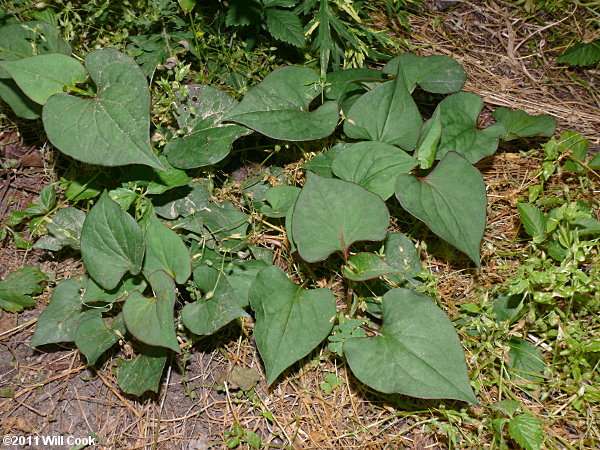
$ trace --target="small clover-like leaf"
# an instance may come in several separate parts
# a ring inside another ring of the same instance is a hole
[[[297,200],[293,211],[292,220],[293,237],[301,257],[310,263],[323,260],[336,251],[346,252],[354,242],[366,240],[379,241],[385,238],[389,221],[389,212],[383,201],[376,195],[356,184],[342,180],[323,178],[309,172],[307,176],[307,180]]]
[[[60,151],[76,159],[87,163],[111,166],[134,164],[142,164],[157,168],[163,169],[151,146],[149,133],[150,121],[150,93],[145,76],[132,58],[113,49],[107,48],[93,51],[86,56],[85,65],[97,88],[97,95],[92,98],[81,98],[66,94],[53,95],[44,106],[43,111],[44,128],[49,139]]]
[[[321,93],[321,89],[318,85],[319,77],[314,70],[302,67],[285,67],[276,70],[269,74],[262,82],[250,89],[241,102],[227,114],[223,119],[241,124],[271,138],[292,141],[305,141],[319,139],[329,136],[336,128],[339,116],[337,103],[333,102],[325,103],[313,111],[308,110],[310,102]]]
[[[426,223],[433,232],[466,254],[480,268],[480,245],[485,229],[487,200],[485,186],[480,172],[463,157],[456,153],[452,152],[447,154],[431,173],[422,179],[406,174],[399,175],[396,184],[396,196],[404,209],[414,216]]]
[[[282,371],[307,354],[326,338],[333,326],[336,310],[333,294],[328,288],[305,290],[291,282],[278,266],[269,266],[260,272],[251,287],[249,295],[251,307],[256,312],[256,323],[254,329],[254,334],[259,352],[264,362],[267,375],[267,382],[270,386]]]
[[[451,322],[432,300],[423,295],[407,289],[393,289],[385,294],[382,305],[383,311],[383,325],[377,336],[362,338],[350,338],[345,341],[343,349],[351,369],[358,379],[377,390],[386,393],[399,393],[421,398],[450,398],[477,403],[469,382],[465,360],[460,341]]]

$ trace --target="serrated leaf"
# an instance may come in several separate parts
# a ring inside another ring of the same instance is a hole
[[[175,284],[173,280],[166,272],[160,270],[153,273],[148,277],[154,292],[154,297],[146,297],[138,291],[131,292],[123,305],[123,318],[129,332],[138,340],[148,345],[168,348],[178,353],[180,349],[177,341],[174,323],[174,307],[176,299],[175,292]]]
[[[226,15],[226,26],[246,26],[258,23],[261,19],[261,3],[256,0],[232,0]]]
[[[60,53],[54,53],[29,57],[17,60],[0,62],[0,67],[9,73],[18,86],[30,99],[39,104],[43,105],[52,95],[65,92],[66,87],[85,82],[87,78],[87,73],[81,64],[75,59]]]
[[[470,385],[462,347],[452,324],[445,314],[428,297],[406,289],[393,289],[385,294],[382,305],[383,311],[383,324],[377,336],[365,338],[349,338],[344,343],[344,353],[352,371],[359,380],[379,391],[386,393],[399,393],[420,398],[449,398],[478,403]]]
[[[60,151],[78,160],[88,163],[106,166],[115,166],[133,164],[141,164],[163,169],[151,146],[149,133],[150,121],[150,92],[144,75],[132,58],[113,49],[107,48],[90,52],[85,59],[85,65],[98,90],[95,98],[81,98],[65,94],[54,95],[43,107],[43,123],[48,138]]]
[[[356,184],[341,180],[323,178],[308,172],[307,180],[297,200],[293,211],[292,220],[293,237],[301,257],[308,262],[315,262],[323,260],[336,251],[346,252],[354,242],[363,240],[378,241],[385,238],[389,221],[388,209],[379,197]]]
[[[442,123],[442,136],[438,148],[436,158],[441,159],[449,152],[455,152],[461,155],[473,164],[481,159],[494,153],[498,145],[499,137],[507,134],[503,125],[498,123],[482,130],[477,129],[477,118],[483,106],[483,100],[475,94],[462,92],[447,97],[439,103]]]
[[[0,281],[0,308],[10,312],[19,312],[36,305],[36,301],[30,296],[40,294],[43,290],[43,283],[49,278],[38,267],[30,266],[26,266],[17,271],[9,274],[4,280]]]
[[[480,172],[463,157],[456,153],[450,151],[431,173],[421,179],[405,174],[398,175],[396,185],[396,196],[404,209],[422,221],[436,234],[466,254],[480,268],[480,246],[485,228],[487,200],[485,186]]]
[[[159,347],[152,347],[143,345],[141,349],[141,355],[133,359],[125,361],[117,372],[117,379],[119,387],[126,393],[139,396],[148,391],[158,392],[161,377],[167,358],[167,350]]]
[[[534,239],[534,242],[542,242],[546,232],[546,218],[543,211],[533,205],[524,203],[517,203],[517,209],[526,232]]]
[[[191,275],[191,265],[189,252],[180,237],[173,231],[164,225],[155,217],[150,222],[144,236],[146,249],[143,266],[143,270],[146,275],[149,275],[156,271],[164,271],[169,275],[179,284],[184,284]],[[157,345],[150,343],[146,342],[150,345]]]
[[[66,246],[69,246],[76,250],[80,250],[80,241],[81,233],[86,215],[84,212],[73,207],[69,207],[58,210],[45,224],[50,236],[43,236],[35,243],[34,248],[40,248],[57,251]]]
[[[222,119],[239,123],[271,138],[292,141],[305,141],[319,139],[329,136],[336,128],[339,116],[337,103],[333,102],[326,102],[313,111],[308,110],[310,102],[321,93],[321,89],[318,85],[319,77],[315,71],[309,68],[301,67],[283,67],[272,72],[260,83],[250,89],[242,101]]]
[[[126,332],[125,326],[122,317],[120,313],[114,320],[108,321],[99,316],[95,316],[82,322],[78,328],[75,337],[75,343],[80,352],[86,357],[89,366],[94,365],[100,356],[116,343]]]
[[[402,173],[407,173],[419,163],[404,151],[394,146],[380,142],[367,141],[347,145],[345,149],[337,154],[332,165],[332,170],[335,175],[344,180],[356,183],[386,200],[393,195],[396,177]]]
[[[466,81],[466,73],[459,62],[449,57],[442,55],[433,55],[421,57],[413,54],[407,53],[398,56],[389,61],[383,68],[383,73],[403,75],[406,86],[411,93],[418,84],[424,90],[429,92],[441,94],[450,94],[460,91]]]
[[[333,293],[328,289],[305,290],[291,282],[278,266],[269,266],[259,273],[249,292],[250,304],[256,315],[254,334],[258,349],[265,365],[268,386],[272,384],[285,369],[306,355],[325,339],[332,329],[336,311]]]
[[[208,335],[212,334],[233,320],[242,317],[249,317],[243,308],[248,304],[248,299],[236,293],[228,279],[215,268],[206,266],[200,266],[194,270],[194,282],[205,294],[205,298],[186,304],[182,311],[182,320],[184,324],[192,333],[200,335]]]
[[[118,204],[109,198],[108,193],[104,192],[97,203],[89,212],[84,223],[81,235],[81,252],[85,266],[92,278],[104,288],[109,290],[115,288],[125,273],[130,271],[134,276],[141,271],[144,254],[144,243],[142,230],[132,217],[121,209]]]
[[[503,124],[508,134],[503,139],[507,141],[522,137],[533,136],[552,136],[556,127],[556,121],[552,116],[545,114],[534,116],[530,115],[524,111],[520,110],[512,110],[503,107],[496,109],[493,113],[493,117],[499,122]]]
[[[287,214],[291,207],[293,207],[299,194],[301,189],[295,186],[272,186],[265,194],[265,198],[269,205],[266,205],[261,208],[261,213],[267,216],[276,218],[283,217]]]
[[[588,43],[578,42],[572,46],[565,50],[563,54],[556,59],[560,63],[565,63],[570,65],[583,66],[587,66],[595,64],[600,61],[600,39],[595,39],[597,40]]]
[[[157,214],[168,219],[175,219],[181,216],[186,217],[203,209],[208,208],[211,203],[211,196],[203,185],[198,182],[193,182],[185,186],[174,189],[165,194],[154,198],[153,201],[154,208]]]
[[[296,47],[303,47],[305,43],[303,28],[300,19],[296,13],[289,11],[273,8],[266,8],[265,12],[267,28],[269,32],[273,37]]]
[[[543,381],[542,373],[545,368],[545,363],[540,349],[524,340],[518,338],[514,338],[508,343],[511,349],[509,355],[511,359],[507,362],[507,366],[511,368],[514,375],[518,378],[523,378],[532,381]]]
[[[93,317],[101,317],[100,310],[87,308],[81,301],[81,292],[86,283],[86,276],[75,276],[58,284],[53,293],[49,304],[39,316],[35,333],[30,342],[29,346],[34,347],[50,343],[67,342],[72,342],[75,340],[77,328],[85,321]]]
[[[232,143],[240,137],[251,133],[253,131],[243,126],[223,123],[223,117],[239,103],[219,89],[209,86],[201,85],[189,87],[191,96],[195,100],[193,105],[194,115],[186,114],[187,120],[180,125],[187,131],[186,136],[170,140],[165,147],[164,153],[171,164],[180,168],[195,168],[215,164],[227,156],[231,150]]]
[[[543,436],[544,432],[540,421],[535,416],[528,414],[522,414],[511,419],[508,424],[508,430],[511,437],[513,439],[520,445],[527,450],[540,450],[543,442]]]
[[[396,145],[406,150],[413,150],[417,142],[419,129],[423,123],[420,113],[408,90],[403,78],[399,76],[395,79],[387,82],[366,93],[356,100],[348,112],[343,128],[345,133],[349,138],[379,141],[392,145]]]

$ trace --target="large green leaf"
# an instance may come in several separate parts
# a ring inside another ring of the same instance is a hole
[[[395,79],[384,83],[361,96],[352,106],[348,112],[344,125],[344,132],[350,138],[377,141],[399,146],[406,150],[411,150],[415,148],[420,128],[423,122],[419,111],[405,84],[403,77],[399,76]]]
[[[101,313],[100,310],[87,308],[81,301],[81,292],[86,284],[86,277],[78,275],[62,282],[57,285],[52,295],[50,303],[39,316],[36,330],[30,342],[30,346],[33,347],[50,343],[67,342],[72,342],[75,340],[77,328],[85,321],[94,317],[100,317]]]
[[[76,250],[80,250],[80,242],[81,232],[86,216],[85,212],[73,207],[68,207],[58,210],[52,217],[48,219],[46,226],[49,234],[43,236],[35,243],[34,248],[40,248],[57,251],[66,246],[70,246]]]
[[[321,88],[318,84],[319,78],[318,74],[311,69],[302,67],[285,67],[276,70],[269,74],[262,82],[250,89],[242,101],[225,116],[224,120],[231,121],[242,124],[271,138],[292,141],[304,141],[318,139],[329,136],[336,128],[339,116],[337,103],[329,101],[313,111],[308,110],[310,102],[321,93]]]
[[[248,227],[248,215],[240,211],[230,202],[225,202],[221,203],[211,202],[209,206],[201,210],[196,213],[202,220],[205,226],[218,244],[221,249],[232,251],[240,248],[245,241]],[[204,238],[208,239],[209,235]]]
[[[144,254],[144,242],[141,228],[132,217],[121,209],[117,203],[110,199],[108,193],[104,192],[97,203],[89,212],[84,223],[81,235],[81,250],[83,261],[90,275],[104,288],[109,290],[115,288],[125,273],[130,272],[134,275],[141,271]]]
[[[447,154],[434,170],[424,178],[420,179],[407,174],[401,174],[396,180],[396,196],[405,210],[425,223],[436,234],[466,254],[480,268],[480,244],[483,237],[486,220],[486,209],[487,203],[485,186],[480,172],[463,157],[456,153],[452,152]]]
[[[123,318],[130,333],[138,340],[148,345],[169,348],[179,353],[180,351],[176,336],[174,321],[174,307],[176,299],[175,292],[175,284],[173,280],[166,272],[157,271],[148,277],[153,289],[154,297],[146,297],[138,291],[131,292],[123,305]]]
[[[26,22],[7,25],[0,28],[0,60],[16,60],[32,56],[53,53],[59,53],[68,55],[72,52],[69,44],[60,37],[60,30],[44,22]],[[12,79],[8,73],[0,68],[0,96],[13,110],[18,116],[28,119],[35,119],[41,116],[41,107],[26,96]]]
[[[542,449],[544,431],[540,420],[536,417],[530,414],[522,414],[510,419],[508,426],[508,430],[511,437],[513,439],[526,450],[538,450]]]
[[[8,275],[4,280],[0,281],[0,308],[10,312],[19,312],[26,308],[34,307],[37,303],[30,295],[40,294],[43,290],[43,283],[49,278],[38,267],[30,266],[26,266],[21,269]]]
[[[581,42],[577,42],[565,50],[556,60],[560,63],[565,63],[574,66],[587,66],[597,64],[600,60],[600,39],[595,40],[587,43]]]
[[[363,240],[378,241],[385,238],[390,217],[385,203],[376,195],[356,184],[342,180],[323,178],[308,171],[306,182],[297,200],[293,211],[292,222],[293,237],[301,257],[308,262],[317,262],[325,259],[332,253],[339,250],[345,253],[354,242]]]
[[[452,58],[442,55],[434,55],[421,57],[413,54],[407,53],[398,56],[389,61],[383,68],[384,73],[400,75],[398,71],[399,69],[409,91],[412,92],[418,84],[425,91],[441,94],[450,94],[460,91],[466,81],[467,76],[461,64]]]
[[[138,396],[149,390],[154,392],[158,392],[161,377],[167,358],[167,350],[160,347],[154,347],[143,345],[141,349],[141,355],[133,359],[123,362],[117,373],[117,379],[119,387],[126,393]]]
[[[17,60],[0,62],[0,67],[10,74],[21,90],[33,101],[42,105],[54,94],[63,93],[66,87],[73,86],[78,83],[83,83],[87,78],[87,73],[81,64],[75,59],[61,53],[54,53],[29,57]]]
[[[327,99],[341,102],[345,97],[359,93],[362,94],[365,90],[360,84],[361,81],[377,81],[382,80],[382,70],[367,68],[352,68],[350,69],[333,71],[327,74],[327,86],[325,89],[325,95]]]
[[[202,85],[192,87],[193,110],[194,114],[190,114],[190,106],[184,106],[188,114],[179,116],[181,126],[186,132],[186,136],[171,140],[165,147],[164,153],[171,164],[181,168],[193,168],[215,164],[227,156],[231,150],[232,143],[237,139],[252,132],[244,126],[222,123],[223,117],[239,103],[219,89],[209,86]],[[185,121],[181,120],[185,117]]]
[[[347,264],[342,267],[344,276],[349,279],[355,281],[364,281],[368,280],[396,272],[397,269],[387,264],[383,258],[373,253],[359,253],[348,258]]]
[[[249,294],[251,306],[256,314],[254,334],[259,352],[264,362],[269,386],[288,367],[306,355],[325,339],[332,329],[336,311],[333,293],[328,289],[305,290],[290,281],[283,271],[277,266],[269,266],[261,271],[252,285]]]
[[[150,92],[144,75],[132,58],[113,49],[107,48],[90,52],[85,59],[86,67],[97,88],[96,98],[80,98],[65,94],[54,95],[44,106],[43,111],[44,128],[49,139],[60,151],[78,160],[88,163],[106,166],[115,166],[133,164],[141,164],[163,169],[151,146],[149,133],[150,121]]]
[[[152,202],[154,206],[156,213],[161,216],[168,219],[175,219],[180,216],[186,217],[209,206],[211,198],[205,187],[201,183],[193,182],[185,186],[174,189],[169,192],[154,198]]]
[[[345,341],[343,349],[353,374],[361,381],[379,391],[386,393],[399,393],[421,398],[446,398],[477,402],[470,385],[462,347],[451,322],[433,301],[424,295],[405,289],[393,289],[385,294],[382,305],[383,311],[383,324],[377,336],[365,338],[350,338]]]
[[[236,293],[226,276],[222,275],[217,268],[206,266],[201,266],[194,270],[194,282],[205,294],[204,298],[184,306],[182,313],[182,321],[189,330],[198,335],[208,335],[212,334],[233,320],[240,317],[249,317],[243,308],[247,305],[248,299]]]
[[[191,265],[189,252],[180,237],[173,231],[164,225],[155,217],[151,221],[145,233],[145,239],[146,249],[143,268],[145,274],[149,275],[158,270],[164,271],[172,277],[179,284],[185,283],[191,274]]]
[[[82,300],[84,304],[102,304],[116,302],[121,302],[126,299],[130,292],[137,291],[143,292],[147,285],[145,280],[141,275],[135,276],[137,277],[126,276],[114,289],[106,290],[99,286],[92,278],[88,278]]]
[[[545,136],[549,137],[553,135],[556,127],[556,120],[550,115],[544,114],[532,116],[521,110],[511,110],[503,107],[495,110],[493,116],[497,121],[503,124],[508,134],[502,139],[510,140],[528,136]]]
[[[122,169],[120,180],[123,187],[131,187],[135,186],[140,187],[145,187],[146,194],[159,195],[176,188],[188,185],[191,181],[191,177],[188,176],[184,170],[177,169],[170,165],[164,155],[160,155],[159,160],[166,170],[159,170],[151,167],[139,165],[131,166]]]
[[[104,319],[100,316],[95,316],[82,322],[77,329],[75,337],[75,343],[80,352],[84,354],[88,362],[88,365],[93,365],[101,355],[116,343],[126,332],[125,327],[121,313],[115,319],[109,320]]]
[[[373,141],[366,141],[348,145],[343,151],[336,155],[332,165],[332,170],[335,175],[344,180],[353,182],[380,196],[383,200],[387,200],[394,192],[395,181],[397,176],[402,173],[407,173],[417,165],[418,161],[399,148],[385,143]]]
[[[266,215],[266,216],[275,218],[284,217],[295,203],[301,189],[295,186],[287,186],[284,185],[280,186],[272,186],[265,194],[265,198],[270,205],[266,205],[261,208],[261,213]]]
[[[450,96],[441,101],[438,107],[441,109],[442,135],[436,157],[441,160],[448,152],[455,151],[474,164],[481,159],[494,153],[498,145],[499,137],[506,136],[507,132],[502,124],[498,123],[479,131],[477,125],[477,118],[483,106],[483,100],[477,95],[465,92],[461,92]]]

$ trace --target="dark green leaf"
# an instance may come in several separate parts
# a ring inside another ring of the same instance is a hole
[[[565,63],[570,65],[583,66],[587,66],[597,64],[600,60],[600,39],[588,43],[577,42],[572,46],[565,50],[563,54],[556,59],[560,63]]]
[[[545,363],[541,352],[538,348],[524,340],[518,338],[514,338],[508,343],[511,349],[509,353],[510,359],[506,364],[512,369],[512,373],[518,378],[523,378],[532,381],[544,381],[541,375],[545,368]]]
[[[161,377],[167,358],[167,350],[159,347],[152,347],[143,345],[141,351],[141,355],[133,359],[125,361],[117,372],[117,379],[119,387],[126,393],[139,396],[149,390],[154,392],[158,392]]]
[[[36,304],[35,300],[30,296],[40,294],[43,290],[43,283],[49,278],[39,268],[32,266],[26,266],[21,269],[8,275],[4,280],[0,281],[0,308],[10,312],[19,312],[27,308],[34,307]]]
[[[185,283],[191,274],[191,265],[189,252],[180,237],[173,231],[164,225],[155,217],[151,221],[145,233],[145,239],[146,251],[143,266],[143,270],[146,275],[149,275],[156,271],[163,271],[170,275],[179,284]],[[150,345],[157,345],[152,343],[146,342]]]
[[[49,235],[39,239],[34,246],[34,248],[40,248],[57,251],[66,246],[69,246],[76,250],[79,250],[81,233],[86,214],[84,212],[73,207],[68,207],[59,210],[49,219],[46,225]]]
[[[392,273],[396,272],[397,269],[387,264],[385,260],[376,254],[370,253],[359,253],[349,258],[347,264],[342,267],[344,276],[349,279],[355,281],[364,281]]]
[[[171,190],[167,193],[153,199],[154,208],[157,214],[168,219],[175,219],[180,216],[186,217],[203,209],[208,208],[211,198],[206,188],[200,182],[192,182],[186,186]]]
[[[297,14],[291,11],[272,8],[266,8],[265,11],[267,28],[270,34],[275,38],[296,47],[304,47],[305,41],[302,24]]]
[[[88,362],[88,365],[93,365],[101,355],[116,343],[124,335],[126,331],[121,313],[113,320],[106,320],[99,316],[95,316],[82,322],[78,328],[75,337],[75,343],[80,352],[84,354]]]
[[[529,414],[522,414],[511,419],[508,424],[508,430],[511,437],[513,439],[526,450],[538,450],[542,448],[544,430],[543,429],[540,420],[534,416]]]
[[[493,116],[497,121],[503,124],[508,134],[502,138],[506,141],[522,137],[533,136],[552,136],[556,127],[556,120],[551,116],[544,114],[532,116],[521,110],[511,110],[502,107],[495,110]]]
[[[267,216],[276,218],[280,217],[284,217],[295,203],[301,189],[295,186],[273,186],[266,192],[265,196],[270,206],[265,205],[261,210],[261,213]]]
[[[517,203],[517,209],[526,232],[533,238],[536,243],[542,242],[546,233],[546,218],[543,211],[533,205],[524,203]]]

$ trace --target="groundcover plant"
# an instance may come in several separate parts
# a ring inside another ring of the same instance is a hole
[[[379,391],[423,398],[443,398],[478,402],[470,384],[461,344],[451,322],[433,300],[419,291],[421,267],[415,246],[406,235],[393,230],[392,221],[407,214],[415,217],[480,267],[480,247],[486,220],[486,187],[475,163],[496,151],[500,139],[553,135],[554,119],[501,108],[494,111],[495,124],[480,130],[476,122],[484,102],[476,95],[460,91],[467,77],[459,63],[445,56],[398,55],[379,70],[365,68],[335,71],[323,77],[309,67],[279,67],[250,89],[240,102],[213,86],[194,86],[192,107],[180,107],[176,116],[180,132],[158,152],[150,140],[151,98],[145,75],[132,58],[111,48],[93,50],[82,63],[70,55],[69,45],[46,23],[7,25],[0,30],[0,95],[21,118],[41,117],[48,140],[62,153],[85,163],[111,167],[127,166],[120,187],[90,196],[99,196],[88,213],[72,207],[57,209],[38,247],[57,250],[66,245],[80,251],[88,275],[77,275],[58,284],[39,320],[31,346],[73,341],[91,366],[122,339],[132,340],[138,356],[121,363],[117,377],[122,391],[136,395],[159,390],[161,375],[171,353],[179,353],[193,342],[193,335],[210,335],[234,320],[254,315],[254,336],[271,386],[285,370],[329,339],[360,381]],[[283,152],[287,143],[296,142],[301,148],[324,138],[337,143],[305,163],[306,179],[302,186],[282,184],[274,171],[269,172],[271,184],[260,181],[252,199],[252,215],[229,201],[216,201],[209,179],[192,179],[185,170],[201,168],[206,172],[229,155],[235,141],[254,132]],[[344,288],[334,290],[307,278],[300,286],[280,267],[273,264],[273,254],[248,240],[263,217],[285,230],[290,254],[309,271],[318,264],[344,276]],[[413,95],[416,88],[443,98],[425,122]],[[357,321],[350,333],[339,326],[352,317]]]

